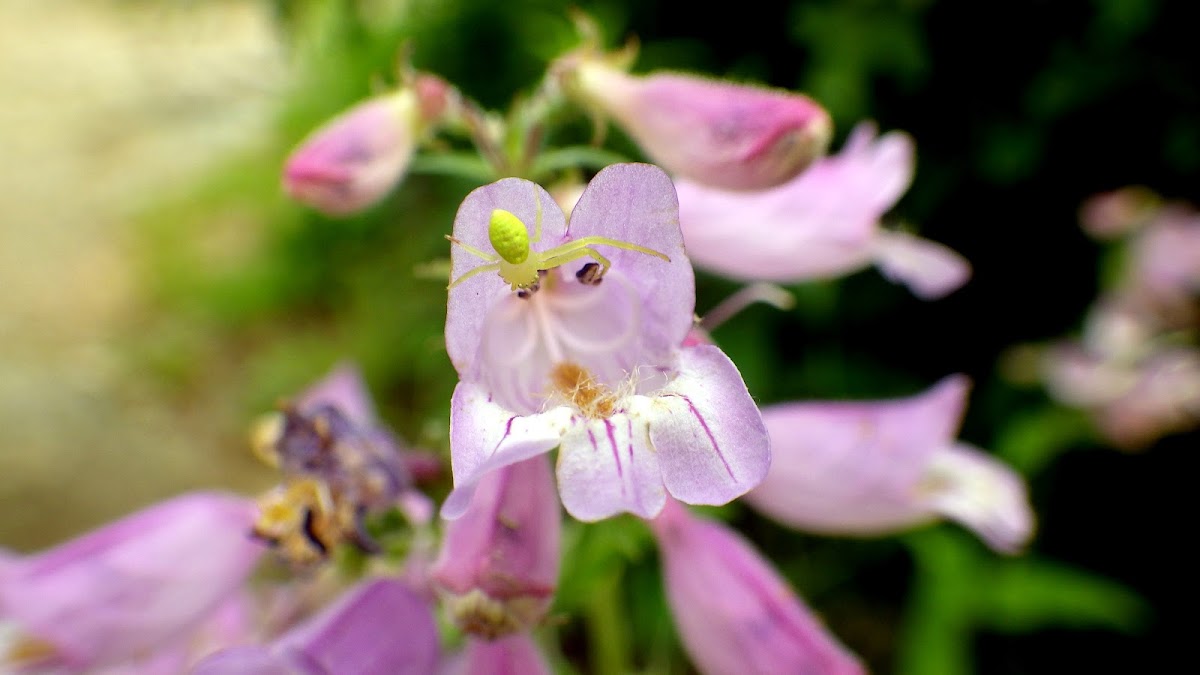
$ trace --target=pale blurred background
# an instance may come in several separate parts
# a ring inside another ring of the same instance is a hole
[[[130,219],[148,202],[182,190],[223,155],[251,148],[268,129],[287,72],[268,4],[249,0],[146,2],[87,0],[0,0],[0,210],[0,505],[0,543],[22,549],[40,547],[159,498],[196,486],[226,485],[250,489],[265,480],[247,458],[243,440],[212,420],[229,420],[232,413],[217,386],[189,390],[186,399],[167,397],[128,360],[125,336],[136,335],[153,312],[133,278],[139,263],[130,235]],[[237,387],[236,378],[221,385]]]

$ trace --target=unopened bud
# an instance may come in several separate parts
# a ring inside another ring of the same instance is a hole
[[[679,74],[630,75],[597,59],[584,58],[566,70],[568,91],[613,118],[641,147],[648,157],[672,173],[709,186],[733,190],[758,190],[778,185],[797,175],[827,150],[832,134],[832,122],[827,112],[813,100],[798,93]]]
[[[421,137],[447,113],[452,101],[452,88],[439,78],[425,75],[417,77],[412,86],[361,102],[342,113],[314,131],[293,151],[284,168],[283,187],[290,197],[327,214],[340,216],[353,214],[378,202],[403,178]]]

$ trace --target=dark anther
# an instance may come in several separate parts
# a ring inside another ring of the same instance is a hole
[[[576,272],[576,276],[579,281],[586,285],[597,285],[602,281],[603,277],[601,271],[601,266],[597,263],[593,262],[589,262]]]
[[[315,516],[312,510],[306,508],[303,526],[304,533],[311,544],[323,555],[328,554],[328,548],[324,542],[319,538],[315,529]]]

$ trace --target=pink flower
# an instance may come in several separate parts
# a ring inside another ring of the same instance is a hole
[[[203,623],[223,602],[235,595],[254,567],[264,548],[248,536],[255,512],[252,501],[220,494],[193,493],[162,502],[45,552],[6,562],[0,576],[0,617],[17,625],[17,639],[7,652],[0,652],[0,671],[3,666],[64,668],[73,672],[120,665],[167,648]]]
[[[284,189],[290,197],[329,215],[342,216],[353,214],[378,202],[401,180],[421,138],[446,110],[452,99],[450,86],[434,76],[421,75],[413,85],[359,103],[335,117],[311,133],[293,152],[286,162],[283,178]]]
[[[634,77],[597,59],[584,58],[563,62],[568,78],[568,91],[578,94],[589,105],[614,118],[652,160],[674,174],[713,187],[734,190],[755,190],[771,187],[791,179],[826,151],[833,130],[828,112],[810,98],[790,91],[738,84],[684,74],[657,74]]]
[[[733,363],[713,345],[680,348],[693,320],[694,280],[677,223],[677,204],[669,177],[659,168],[638,163],[610,166],[595,177],[573,210],[570,226],[545,190],[525,180],[505,179],[469,194],[456,216],[453,274],[446,328],[447,350],[461,378],[451,401],[451,451],[455,488],[443,506],[443,516],[454,519],[465,511],[475,484],[488,472],[559,447],[558,470],[559,491],[567,511],[580,520],[598,520],[625,510],[650,518],[660,511],[668,493],[688,503],[720,504],[743,494],[761,480],[769,463],[769,447],[758,411]],[[521,264],[478,264],[493,246],[490,225],[503,212],[502,234],[517,236],[506,223],[519,223],[520,234],[530,231],[531,250]],[[525,275],[526,266],[546,272],[529,274],[541,283],[517,288],[504,273]],[[597,263],[584,260],[601,256],[612,265],[596,284]],[[580,258],[548,253],[573,250]]]
[[[552,671],[540,650],[527,633],[519,633],[492,641],[469,639],[466,649],[459,655],[442,671],[442,675],[551,675]]]
[[[1129,266],[1121,287],[1116,292],[1128,295],[1128,302],[1140,305],[1166,326],[1192,326],[1200,317],[1197,301],[1200,296],[1200,214],[1189,208],[1176,203],[1161,208],[1146,226],[1134,235],[1130,243]]]
[[[905,399],[875,402],[789,403],[763,408],[763,416],[773,442],[774,460],[766,479],[745,498],[752,506],[780,522],[805,530],[837,534],[870,535],[898,531],[946,516],[974,530],[995,550],[1008,553],[1018,551],[1032,536],[1033,518],[1024,483],[1015,472],[988,454],[954,439],[965,405],[969,381],[961,375],[946,378],[924,394]]]
[[[1123,449],[1142,449],[1164,435],[1194,428],[1200,418],[1200,350],[1158,334],[1159,328],[1144,307],[1129,303],[1126,295],[1126,302],[1108,301],[1099,304],[1088,314],[1083,339],[1056,344],[1045,352],[1041,364],[1042,375],[1051,396],[1064,404],[1088,410],[1100,432],[1112,443]]]
[[[395,579],[375,578],[361,582],[319,613],[265,646],[247,646],[231,648],[210,656],[191,671],[193,675],[323,675],[329,673],[352,673],[364,675],[425,675],[436,672],[439,656],[438,636],[431,609],[419,595]]]
[[[1137,230],[1151,220],[1158,210],[1161,202],[1157,195],[1144,186],[1131,186],[1091,196],[1080,208],[1080,220],[1084,230],[1094,237],[1101,240],[1113,239]]]
[[[465,631],[491,639],[532,627],[542,619],[551,602],[558,578],[560,562],[560,513],[551,467],[546,457],[536,456],[487,474],[479,483],[470,506],[462,517],[447,524],[441,552],[431,572],[435,584],[447,595],[450,614]]]
[[[823,675],[860,675],[865,672],[859,661],[830,635],[774,569],[745,539],[724,525],[693,516],[680,504],[669,501],[659,517],[651,523],[662,553],[667,597],[679,634],[697,669],[708,675],[773,675],[781,673],[819,673]]]
[[[944,296],[967,281],[971,267],[960,255],[937,243],[901,232],[881,230],[879,221],[910,185],[914,171],[913,142],[907,135],[893,131],[876,139],[872,124],[857,125],[839,154],[825,157],[785,185],[757,192],[720,191],[688,180],[676,180],[680,206],[680,219],[689,253],[698,265],[732,278],[786,283],[842,276],[874,263],[888,279],[904,283],[923,300]]]

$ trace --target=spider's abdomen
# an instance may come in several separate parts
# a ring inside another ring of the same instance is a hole
[[[489,226],[489,240],[496,253],[505,261],[511,264],[520,264],[526,261],[530,254],[529,237],[528,231],[524,223],[515,215],[508,211],[500,209],[494,209],[491,215]]]

